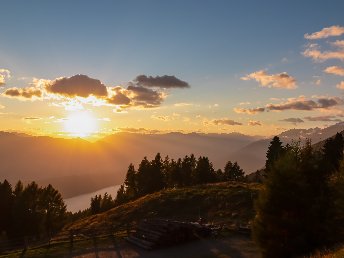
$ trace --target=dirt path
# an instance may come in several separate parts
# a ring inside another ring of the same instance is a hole
[[[117,244],[116,247],[111,250],[96,250],[91,253],[82,254],[72,257],[79,258],[152,258],[206,258],[210,257],[231,258],[258,258],[260,257],[257,249],[252,240],[244,236],[232,236],[227,238],[215,239],[205,239],[192,242],[182,245],[151,251],[143,250],[123,241],[123,242]]]

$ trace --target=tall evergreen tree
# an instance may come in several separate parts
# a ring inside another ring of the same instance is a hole
[[[334,138],[330,138],[326,140],[322,150],[324,155],[323,163],[326,167],[329,173],[330,173],[335,170],[339,169],[340,162],[343,158],[343,153],[344,141],[343,136],[341,133],[337,133]]]
[[[45,231],[49,236],[53,233],[57,232],[64,224],[66,219],[66,206],[60,193],[49,184],[48,186],[42,189],[40,200],[40,209],[44,211]]]
[[[6,180],[5,179],[3,183],[0,182],[0,232],[4,231],[8,232],[10,226],[12,222],[12,209],[14,200],[14,196],[12,192],[12,188],[8,181]]]
[[[275,161],[277,161],[280,156],[284,153],[284,146],[283,148],[282,143],[280,140],[278,136],[275,136],[270,143],[268,150],[266,154],[266,161],[265,166],[267,174],[268,174],[271,168]]]
[[[137,197],[138,193],[137,185],[138,183],[137,173],[133,164],[131,163],[128,168],[124,184],[125,186],[125,192],[127,199],[133,199]]]
[[[214,182],[216,178],[215,172],[212,164],[207,157],[199,157],[196,167],[194,171],[193,178],[193,182],[196,184],[202,184],[207,183]]]

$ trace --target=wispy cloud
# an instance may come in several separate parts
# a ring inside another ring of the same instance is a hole
[[[344,90],[344,81],[342,81],[336,85],[337,88],[343,90]]]
[[[287,118],[285,119],[279,120],[281,121],[295,124],[302,123],[305,121],[299,118]]]
[[[11,74],[9,70],[7,69],[0,69],[0,86],[3,86],[6,82],[7,79],[11,77]]]
[[[327,67],[324,71],[325,72],[331,74],[342,76],[344,76],[344,68],[337,66],[329,66],[331,67]]]
[[[339,25],[335,25],[330,27],[324,28],[321,30],[320,31],[309,34],[305,34],[304,36],[305,38],[310,40],[321,39],[330,37],[335,36],[342,36],[340,35],[344,34],[344,27],[338,26]]]
[[[191,86],[186,82],[179,79],[174,76],[165,75],[161,76],[157,76],[153,77],[153,76],[140,75],[135,78],[134,82],[137,84],[141,86],[148,87],[169,88],[187,88]]]
[[[189,103],[181,102],[183,103],[175,103],[174,106],[177,107],[183,107],[192,106],[195,104]]]
[[[331,59],[335,59],[344,60],[344,49],[342,48],[340,48],[334,51],[321,51],[319,45],[317,44],[310,44],[302,54],[306,57],[312,58],[314,61],[321,62]]]
[[[262,123],[259,121],[250,120],[248,123],[249,126],[262,126]]]
[[[330,43],[334,46],[340,48],[344,48],[344,40],[335,40],[337,41]]]
[[[265,111],[265,108],[263,107],[258,107],[256,108],[246,108],[248,109],[242,108],[234,108],[234,111],[237,113],[247,114],[251,115],[263,112]]]
[[[235,121],[230,119],[224,118],[220,119],[215,119],[211,121],[212,124],[217,125],[230,125],[228,126],[242,125],[242,123],[238,122]]]
[[[343,104],[343,100],[337,97],[323,97],[319,98],[316,100],[305,99],[304,97],[299,97],[301,98],[294,99],[290,99],[286,102],[285,102],[278,104],[269,104],[265,107],[269,110],[281,111],[286,110],[303,110],[308,111],[316,109],[324,109],[332,107],[338,105]]]
[[[335,116],[331,115],[327,115],[325,116],[311,116],[305,117],[303,118],[309,121],[318,122],[320,121],[321,122],[339,122],[343,121]]]
[[[38,117],[25,117],[22,119],[27,120],[39,120],[42,118]]]
[[[255,80],[263,87],[273,88],[288,89],[294,89],[297,87],[296,84],[296,79],[289,75],[285,72],[277,74],[269,74],[265,71],[263,70],[259,70],[261,71],[254,72],[245,76],[240,79],[245,80]]]
[[[344,103],[343,99],[336,97],[313,96],[311,100],[303,96],[296,98],[290,98],[286,101],[274,104],[270,103],[262,107],[250,108],[246,109],[242,108],[233,108],[236,113],[250,114],[250,115],[267,111],[277,111],[294,110],[309,111],[319,109],[326,109],[341,105]]]

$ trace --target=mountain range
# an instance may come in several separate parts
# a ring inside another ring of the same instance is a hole
[[[65,198],[97,190],[105,187],[122,183],[129,164],[133,163],[136,168],[145,155],[149,159],[153,159],[157,152],[161,153],[162,157],[168,156],[175,159],[192,153],[196,156],[207,156],[213,164],[215,169],[223,168],[228,160],[237,161],[247,174],[264,166],[266,152],[271,138],[254,137],[236,133],[224,134],[208,134],[192,133],[188,134],[176,133],[159,134],[117,133],[106,137],[96,142],[91,142],[81,139],[66,139],[43,136],[32,136],[24,134],[0,132],[0,180],[8,179],[12,184],[19,180],[25,182],[35,181],[42,185],[50,183],[60,191]],[[319,128],[307,129],[293,129],[278,135],[285,144],[298,139],[302,141],[309,137],[314,144],[344,130],[344,123],[342,122],[323,129]]]

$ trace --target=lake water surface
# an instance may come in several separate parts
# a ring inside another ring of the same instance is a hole
[[[64,199],[64,201],[67,207],[67,211],[76,212],[80,211],[78,210],[83,210],[90,207],[90,199],[96,195],[104,195],[106,192],[111,195],[113,199],[117,196],[117,191],[120,187],[120,185],[116,185],[114,186],[108,187],[98,190],[94,192],[84,194],[76,196],[70,198]]]

